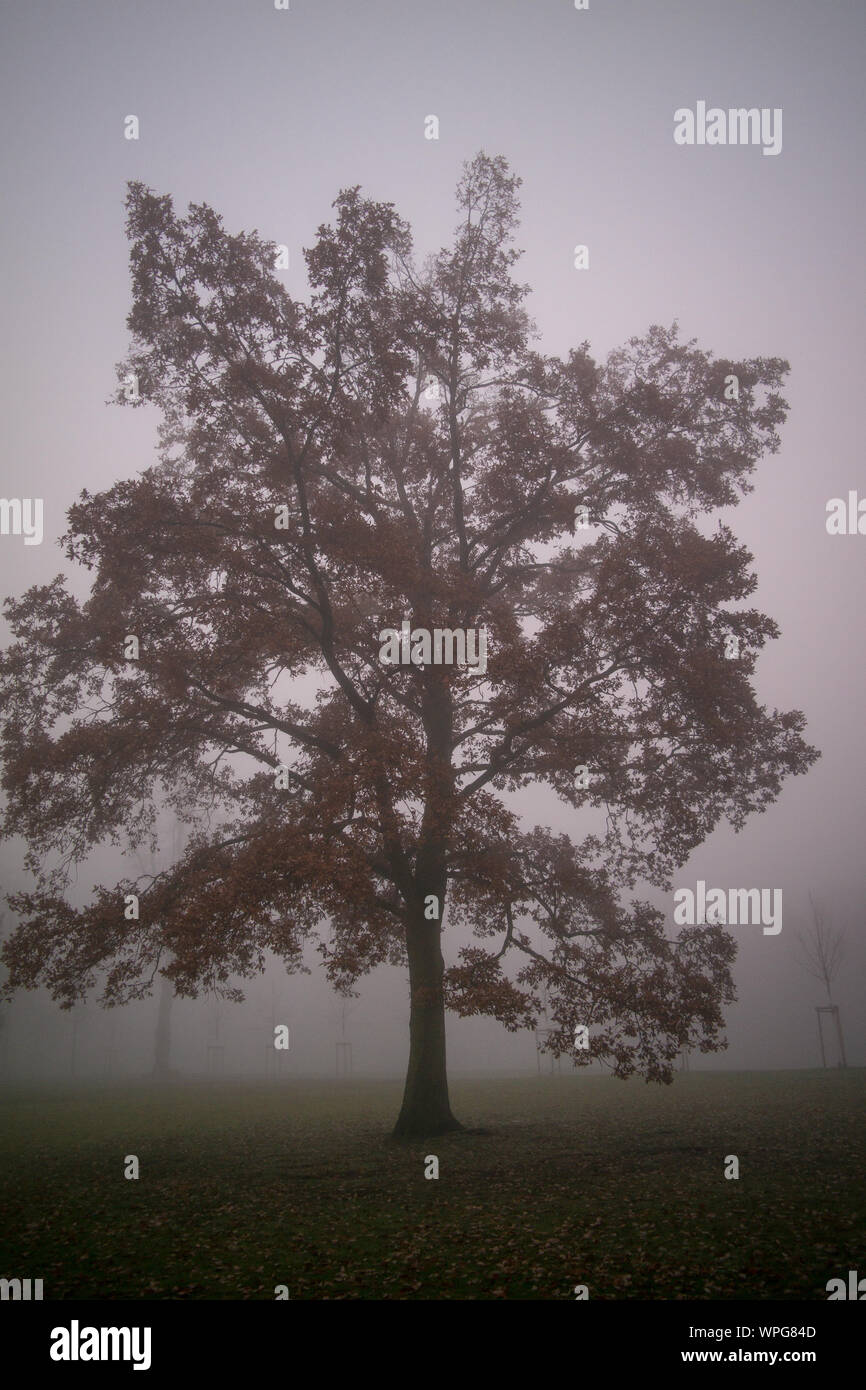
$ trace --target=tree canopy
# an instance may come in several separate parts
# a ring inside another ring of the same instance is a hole
[[[571,1049],[576,1025],[589,1025],[590,1047],[575,1059],[605,1058],[617,1074],[669,1081],[678,1049],[723,1047],[723,1006],[732,999],[733,938],[719,926],[688,927],[669,937],[661,910],[623,895],[641,880],[660,887],[722,820],[740,828],[818,755],[803,739],[804,715],[763,708],[751,684],[757,655],[778,628],[745,602],[757,586],[751,556],[724,523],[698,524],[748,491],[757,459],[779,448],[784,360],[722,360],[659,325],[597,362],[584,341],[563,359],[541,353],[515,272],[519,182],[502,158],[480,154],[463,168],[454,243],[416,268],[409,229],[390,206],[345,189],[306,257],[309,295],[293,300],[274,269],[275,247],[255,234],[230,235],[206,204],[176,214],[171,198],[133,182],[127,200],[133,294],[130,358],[118,370],[163,417],[155,466],[70,507],[65,555],[94,573],[88,599],[78,603],[60,577],[5,605],[14,639],[0,662],[5,833],[25,837],[35,888],[9,898],[20,923],[4,950],[10,989],[44,984],[66,1006],[101,982],[103,1001],[117,1004],[149,992],[160,972],[187,996],[260,970],[269,951],[300,969],[306,941],[317,941],[329,979],[343,991],[379,963],[409,964],[411,1002],[409,1079],[398,1131],[429,1134],[455,1125],[446,1096],[444,1010],[497,1017],[510,1030],[533,1025],[544,989],[557,1050]],[[69,872],[99,844],[147,841],[163,799],[195,830],[180,861],[145,885],[133,878],[97,888],[84,908],[69,903]],[[487,629],[487,667],[382,663],[380,633],[405,621],[420,629]],[[523,823],[519,791],[545,783],[568,809],[569,834]],[[441,947],[458,927],[476,938],[445,964]],[[128,894],[139,897],[138,919],[123,915]]]

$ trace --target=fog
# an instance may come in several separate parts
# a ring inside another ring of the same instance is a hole
[[[578,13],[568,3],[445,0],[424,8],[396,0],[295,0],[289,12],[219,0],[175,4],[105,3],[21,5],[7,12],[0,74],[19,126],[4,142],[3,496],[45,498],[44,544],[0,536],[0,592],[14,595],[69,568],[55,542],[79,490],[99,491],[153,463],[158,415],[106,407],[128,344],[129,280],[123,206],[126,180],[140,179],[176,203],[209,202],[232,231],[253,229],[290,247],[289,292],[304,294],[302,247],[310,245],[339,188],[360,183],[364,194],[393,202],[412,225],[419,259],[449,239],[459,167],[479,149],[504,154],[523,181],[518,278],[529,283],[542,351],[564,353],[587,338],[596,359],[653,324],[672,322],[719,356],[785,356],[791,364],[781,451],[757,466],[753,494],[721,515],[753,553],[760,584],[752,602],[779,622],[782,634],[757,660],[756,690],[768,707],[802,708],[822,759],[738,835],[721,826],[676,875],[676,884],[781,888],[785,902],[782,932],[736,926],[738,1003],[727,1011],[728,1051],[689,1059],[691,1069],[803,1068],[820,1065],[815,1007],[828,1001],[798,960],[797,933],[809,926],[810,893],[847,940],[833,999],[841,1013],[849,1065],[866,1065],[863,709],[866,705],[863,626],[866,537],[827,534],[826,502],[866,485],[859,411],[864,373],[863,181],[851,177],[851,151],[863,129],[863,6],[799,3],[615,3]],[[242,982],[244,1003],[175,999],[171,1014],[171,1065],[178,1078],[335,1076],[350,1043],[352,1076],[399,1076],[407,1059],[408,988],[402,971],[378,968],[345,1004],[329,989],[312,947],[305,974],[289,977],[278,960],[259,978]],[[148,1078],[153,1068],[159,985],[151,999],[107,1012],[92,1002],[65,1014],[41,991],[0,1006],[2,1081]],[[711,103],[784,109],[784,148],[772,159],[753,148],[682,149],[672,140],[673,111],[705,98]],[[449,1019],[450,1072],[533,1073],[539,1065],[533,1033],[512,1034],[490,1020]],[[518,803],[525,822],[578,833],[573,813],[546,792],[526,791]],[[3,887],[25,888],[21,843],[2,846]],[[82,871],[82,883],[132,871],[108,849]],[[446,908],[442,945],[449,965],[466,939],[449,928]],[[673,913],[673,896],[644,886],[637,894]],[[590,271],[573,269],[575,243],[590,246]],[[140,140],[123,139],[126,114],[139,115]],[[289,1027],[289,1050],[274,1051],[274,1026]],[[424,140],[427,113],[439,115],[440,139]],[[87,593],[87,575],[72,571],[72,592]]]

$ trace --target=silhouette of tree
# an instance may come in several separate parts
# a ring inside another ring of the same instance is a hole
[[[809,897],[812,922],[807,932],[798,932],[797,937],[802,953],[802,963],[809,974],[823,984],[826,990],[828,1003],[833,1004],[831,988],[844,954],[844,931],[834,928],[823,910],[818,907],[810,893]]]
[[[174,996],[174,989],[171,974],[161,971],[156,1025],[154,1036],[154,1052],[152,1070],[153,1080],[163,1082],[171,1078],[171,1024]],[[151,851],[146,857],[140,850],[135,852],[135,860],[141,878],[153,881],[159,873],[158,855]],[[176,817],[173,822],[171,836],[171,855],[175,863],[181,857],[185,839],[185,830]],[[166,957],[164,965],[170,967],[170,957]]]
[[[832,998],[832,984],[844,956],[844,932],[833,927],[823,909],[819,908],[810,893],[809,897],[812,919],[812,924],[807,933],[798,932],[797,937],[801,950],[801,963],[810,975],[825,986],[828,1002],[827,1006],[816,1006],[822,1066],[826,1067],[826,1054],[823,1021],[824,1016],[829,1013],[835,1024],[840,1067],[847,1066],[840,1011]]]
[[[480,154],[463,169],[454,242],[416,270],[408,228],[391,207],[345,189],[307,257],[309,302],[292,299],[273,271],[275,247],[255,234],[229,235],[211,207],[192,204],[186,217],[140,183],[129,185],[133,351],[120,369],[163,414],[159,463],[70,509],[66,556],[95,571],[89,599],[78,604],[60,577],[6,604],[15,639],[0,664],[6,831],[26,838],[36,891],[13,895],[22,922],[4,952],[12,988],[44,984],[69,1005],[104,971],[106,1000],[146,994],[167,952],[177,992],[193,995],[259,971],[269,950],[298,970],[306,940],[315,939],[338,992],[384,961],[409,967],[411,1049],[398,1135],[429,1135],[455,1128],[446,1077],[445,1010],[495,1016],[508,1030],[534,1026],[540,988],[547,989],[553,1048],[569,1049],[577,1023],[591,1025],[591,1046],[577,1060],[603,1057],[617,1073],[670,1082],[679,1048],[720,1049],[723,1005],[732,999],[733,938],[714,925],[665,934],[664,915],[645,902],[620,900],[640,877],[659,887],[723,818],[739,828],[818,755],[802,740],[803,715],[759,706],[750,681],[759,649],[778,632],[772,620],[742,604],[756,587],[750,556],[725,525],[699,530],[698,516],[737,502],[761,453],[778,449],[783,360],[720,360],[660,326],[596,363],[585,342],[562,359],[539,354],[514,270],[518,183],[503,159]],[[157,784],[186,823],[208,807],[223,828],[193,833],[183,858],[146,887],[138,922],[123,920],[124,883],[98,888],[84,910],[65,899],[69,869],[103,839],[151,834]],[[487,631],[488,666],[382,662],[383,633],[407,620],[417,630]],[[519,791],[544,782],[572,809],[576,837],[521,825]],[[449,928],[468,927],[479,939],[445,969],[441,937],[447,898]]]

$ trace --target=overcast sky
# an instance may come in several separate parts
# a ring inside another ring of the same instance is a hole
[[[563,353],[587,338],[597,357],[653,324],[672,322],[719,356],[782,356],[791,362],[782,450],[758,466],[753,495],[726,517],[755,556],[760,582],[755,602],[779,622],[783,635],[758,660],[757,691],[769,706],[803,708],[823,759],[738,836],[722,828],[697,851],[676,882],[783,889],[785,926],[778,937],[742,926],[736,971],[741,1003],[729,1012],[730,1049],[713,1066],[808,1066],[816,1064],[815,1004],[823,1001],[795,962],[795,937],[812,891],[849,932],[847,965],[838,992],[851,1060],[865,1064],[864,983],[864,576],[866,536],[829,536],[824,525],[827,500],[866,489],[861,411],[864,376],[863,137],[865,8],[861,0],[593,0],[585,13],[566,0],[293,0],[287,13],[268,0],[123,0],[23,3],[2,6],[3,184],[3,496],[45,498],[45,543],[0,536],[0,591],[15,594],[65,568],[55,540],[80,489],[100,490],[154,461],[156,414],[105,406],[128,343],[129,281],[123,203],[127,179],[218,209],[230,231],[253,230],[290,247],[289,291],[304,293],[302,246],[310,245],[339,188],[359,183],[367,195],[393,202],[412,225],[419,256],[450,239],[460,164],[480,149],[505,156],[523,180],[520,278],[528,282],[542,350]],[[675,110],[706,106],[783,109],[783,150],[773,158],[756,146],[680,147],[673,140]],[[362,1067],[401,1070],[405,1055],[406,990],[394,972],[379,972],[356,1009],[356,1054]],[[494,1023],[451,1021],[450,1054],[454,1067],[535,1065],[532,1037],[513,1038]],[[315,976],[279,984],[289,1022],[306,1019],[308,1053],[330,1067],[339,1008]],[[574,813],[523,797],[521,805],[561,830]],[[5,881],[21,884],[19,847],[4,847]],[[573,269],[577,243],[589,246],[590,270]],[[124,117],[139,118],[140,140],[124,139]],[[428,115],[439,117],[439,140],[424,139]]]

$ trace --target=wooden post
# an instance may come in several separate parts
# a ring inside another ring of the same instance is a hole
[[[338,1077],[343,1076],[348,1076],[352,1074],[352,1046],[350,1042],[342,1041],[337,1041],[336,1046],[336,1074]]]
[[[836,1025],[837,1039],[839,1047],[839,1068],[847,1068],[847,1063],[841,1026],[840,1014],[838,1006],[832,1004],[825,1006],[816,1006],[816,1013],[818,1018],[819,1036],[823,1068],[827,1069],[826,1055],[823,1036],[823,1023],[822,1016],[827,1013],[832,1017]]]
[[[847,1063],[841,1026],[840,1012],[836,1005],[835,1013],[840,1052],[840,1066],[847,1069]]]

